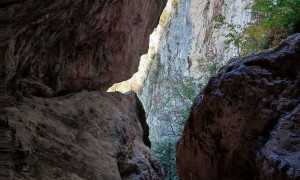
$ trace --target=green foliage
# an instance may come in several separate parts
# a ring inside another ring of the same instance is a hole
[[[256,0],[252,7],[252,15],[256,18],[256,22],[249,27],[255,26],[261,30],[261,34],[260,36],[265,42],[269,42],[265,46],[269,45],[271,47],[279,43],[282,39],[287,37],[287,36],[300,31],[300,0]]]
[[[213,64],[208,67],[209,77],[209,78],[217,73],[220,68],[220,64],[216,62],[213,63]]]
[[[274,30],[274,28],[281,27],[284,32],[288,34],[297,31],[297,27],[299,27],[300,13],[300,1],[298,0],[256,0],[252,7],[252,10],[253,14],[258,20],[256,24],[260,25],[264,30]]]
[[[175,117],[174,117],[173,121],[168,125],[172,127],[173,134],[171,135],[176,139],[178,139],[182,133],[185,122],[188,117],[190,108],[193,101],[193,100],[199,92],[199,89],[201,89],[202,85],[201,83],[197,83],[196,84],[195,79],[186,77],[185,78],[172,80],[170,83],[170,90],[171,88],[173,93],[164,100],[162,100],[162,104],[163,106],[172,107],[174,110],[173,114],[179,115]],[[175,104],[181,103],[181,106],[176,106],[176,107],[171,103],[175,100],[177,102],[179,102]]]
[[[225,16],[221,15],[223,14],[219,14],[215,16],[214,19],[215,25],[214,23],[214,28],[218,29],[222,27],[222,26],[226,24],[225,20]]]
[[[175,147],[177,139],[171,138],[165,138],[160,141],[156,141],[152,142],[153,146],[154,155],[159,159],[164,169],[165,173],[165,180],[174,180],[178,179],[176,172],[176,149]]]
[[[179,87],[180,87],[176,92],[174,95],[176,99],[177,99],[184,103],[183,107],[182,105],[179,111],[179,117],[177,117],[174,124],[175,124],[176,131],[178,132],[179,136],[181,135],[183,131],[184,125],[189,115],[191,104],[199,92],[199,91],[202,87],[202,84],[200,83],[196,83],[194,78],[187,78],[184,78],[184,82],[177,80],[176,86]]]
[[[159,138],[155,139],[155,141],[152,141],[152,149],[156,158],[160,161],[166,173],[165,180],[174,180],[178,179],[176,172],[176,143],[178,139],[181,135],[186,121],[188,117],[190,112],[190,108],[193,100],[199,92],[204,87],[202,83],[197,82],[194,78],[186,78],[177,79],[169,81],[170,89],[172,90],[172,94],[166,99],[162,102],[162,106],[172,107],[172,111],[173,119],[167,122],[164,122],[160,125],[158,127],[167,132]],[[209,78],[217,72],[220,67],[218,63],[214,62],[207,63],[203,60],[204,63],[202,67],[201,72],[206,72],[204,79],[205,82],[207,82]],[[167,128],[162,126],[167,125]],[[174,101],[176,102],[174,107]],[[180,104],[180,106],[177,105]]]
[[[185,122],[188,117],[191,105],[194,98],[198,93],[198,87],[193,78],[184,78],[177,78],[174,80],[168,80],[164,86],[169,86],[170,93],[166,99],[160,99],[160,106],[159,110],[161,111],[163,107],[171,107],[171,109],[168,113],[169,118],[163,119],[165,118],[159,119],[159,124],[155,127],[152,126],[152,134],[154,131],[161,132],[159,137],[152,139],[152,149],[154,152],[154,154],[163,166],[166,173],[166,180],[173,180],[178,179],[176,174],[175,149],[176,143],[179,137],[181,136]]]
[[[223,27],[228,30],[228,33],[224,36],[228,38],[225,42],[225,49],[232,45],[237,48],[238,52],[238,56],[244,56],[272,47],[276,45],[284,38],[294,33],[300,32],[300,0],[256,0],[251,7],[252,15],[254,19],[254,22],[248,25],[245,29],[241,30],[241,26],[226,22],[225,17],[220,14],[215,16],[214,19],[215,23],[214,27],[219,28]]]
[[[238,51],[238,55],[240,56],[240,46],[243,40],[242,36],[242,32],[240,32],[240,27],[241,26],[226,22],[225,16],[224,16],[221,14],[214,16],[214,23],[215,21],[214,28],[219,29],[219,28],[224,27],[229,32],[224,36],[228,39],[225,42],[225,49],[227,49],[229,48],[231,44],[235,46],[236,47]]]

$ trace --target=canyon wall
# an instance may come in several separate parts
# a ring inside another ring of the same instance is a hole
[[[148,71],[146,71],[147,77],[144,81],[142,87],[138,90],[138,94],[147,112],[147,119],[153,130],[160,129],[152,133],[153,137],[159,139],[173,131],[172,129],[177,129],[175,135],[179,138],[182,125],[182,120],[186,118],[192,101],[196,96],[198,91],[206,84],[208,79],[220,66],[224,64],[231,58],[237,56],[237,50],[234,46],[226,50],[225,47],[226,34],[229,30],[223,27],[218,29],[214,27],[215,23],[215,17],[219,15],[224,16],[226,22],[234,24],[243,28],[251,21],[251,16],[247,7],[253,1],[233,0],[219,0],[215,1],[205,0],[201,1],[195,0],[185,0],[178,1],[174,0],[170,0],[162,15],[159,26],[154,34],[152,34],[153,43],[150,47],[147,56],[149,63]]]
[[[161,12],[165,6],[166,0],[148,0],[144,1],[140,0],[119,0],[115,1],[101,0],[94,0],[90,1],[84,0],[75,1],[69,0],[65,1],[55,0],[34,0],[30,1],[12,1],[1,8],[1,19],[5,20],[9,25],[6,29],[6,48],[5,53],[6,81],[8,84],[8,89],[15,91],[20,90],[27,94],[32,94],[42,96],[49,96],[83,90],[81,89],[96,90],[103,90],[108,88],[114,83],[130,78],[133,73],[137,71],[140,56],[146,52],[148,48],[149,36],[157,25]]]
[[[230,31],[227,26],[215,27],[217,21],[217,17],[224,17],[226,23],[232,25],[237,28],[237,31],[241,31],[251,20],[250,6],[253,1],[249,0],[169,0],[160,18],[160,22],[158,26],[151,35],[148,53],[141,57],[141,61],[138,72],[129,80],[115,85],[108,90],[125,92],[131,90],[136,91],[144,106],[147,114],[147,121],[150,127],[150,136],[155,154],[163,165],[168,179],[177,179],[175,168],[175,143],[181,135],[184,124],[188,116],[190,107],[194,98],[205,85],[210,77],[223,65],[231,58],[238,56],[238,48],[230,44],[226,50],[226,36]]]
[[[288,38],[275,48],[230,62],[219,70],[217,75],[211,78],[207,86],[195,100],[193,105],[182,136],[177,145],[177,171],[180,179],[194,180],[203,179],[209,180],[220,179],[260,179],[264,180],[275,179],[300,179],[300,173],[300,102],[300,33]]]

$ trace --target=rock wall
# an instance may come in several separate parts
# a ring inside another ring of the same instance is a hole
[[[149,128],[146,122],[144,109],[135,95],[124,95],[116,93],[87,92],[82,90],[105,90],[114,83],[127,79],[137,70],[140,56],[146,52],[149,44],[149,35],[157,25],[161,13],[167,1],[165,0],[40,0],[6,0],[0,2],[0,175],[0,179],[70,179],[74,180],[89,179],[163,179],[164,173],[160,165],[154,158],[150,149]],[[83,91],[76,94],[69,94],[79,91]]]
[[[180,179],[196,180],[201,179],[280,179],[300,179],[300,110],[300,33],[287,39],[275,48],[234,61],[230,62],[219,71],[217,75],[211,78],[207,86],[194,102],[182,136],[177,145],[177,168]]]
[[[107,88],[114,83],[130,78],[137,69],[140,56],[146,52],[148,47],[148,37],[158,23],[159,17],[165,5],[166,0],[118,0],[114,1],[102,0],[80,0],[76,1],[70,0],[63,1],[59,0],[33,0],[31,1],[13,1],[1,7],[1,19],[4,19],[9,24],[6,29],[7,33],[5,57],[6,57],[6,81],[8,84],[8,89],[15,91],[22,90],[24,94],[32,94],[42,96],[49,96],[83,90],[81,89],[96,90],[102,90]]]
[[[47,99],[44,98],[24,99],[18,102],[10,99],[13,103],[9,105],[1,103],[0,122],[0,179],[56,179],[64,180],[68,179],[77,180],[85,180],[92,179],[96,180],[113,179],[125,179],[129,180],[136,179],[163,179],[163,171],[158,163],[153,157],[150,148],[145,145],[145,142],[149,145],[148,133],[143,116],[144,110],[140,107],[140,103],[135,94],[126,95],[119,93],[111,93],[91,92],[83,91],[83,92]]]
[[[164,127],[164,129],[154,133],[158,139],[167,132],[172,132],[170,122],[176,130],[176,124],[183,124],[180,121],[185,118],[192,101],[196,96],[198,91],[206,84],[208,79],[221,65],[226,63],[231,58],[237,56],[237,51],[234,47],[228,50],[224,49],[225,44],[227,29],[223,27],[219,29],[214,28],[215,20],[216,16],[222,14],[227,22],[238,25],[242,28],[252,19],[247,6],[253,1],[249,0],[218,0],[214,1],[206,0],[201,1],[197,0],[169,0],[162,16],[160,26],[156,29],[155,36],[151,46],[154,47],[149,49],[147,59],[151,62],[146,72],[147,77],[138,93],[139,96],[147,112],[147,121],[152,124],[152,129]]]

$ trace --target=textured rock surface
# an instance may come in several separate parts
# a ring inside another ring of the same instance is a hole
[[[166,0],[118,0],[114,1],[102,0],[68,0],[64,1],[58,0],[33,0],[31,1],[16,1],[11,5],[1,9],[7,15],[7,19],[11,24],[8,31],[8,49],[6,52],[7,80],[12,90],[20,89],[25,93],[43,96],[51,96],[54,94],[59,94],[77,91],[84,89],[93,90],[104,89],[110,86],[114,83],[127,79],[137,70],[140,56],[147,51],[148,45],[148,38],[150,34],[156,26],[160,15],[165,5]]]
[[[168,0],[167,5],[162,14],[159,25],[151,35],[148,53],[141,58],[141,63],[138,71],[130,80],[114,85],[109,91],[117,90],[124,92],[135,89],[146,110],[147,116],[147,121],[150,127],[150,138],[153,143],[153,150],[160,159],[166,172],[166,179],[176,179],[176,173],[174,173],[175,159],[175,151],[171,150],[162,151],[157,149],[161,144],[165,145],[172,141],[170,147],[174,147],[176,142],[181,135],[184,123],[187,118],[192,101],[207,82],[209,77],[216,72],[219,67],[237,54],[236,48],[232,47],[227,50],[224,49],[226,39],[225,36],[228,30],[223,27],[219,29],[214,28],[214,17],[221,14],[225,17],[226,22],[243,27],[251,20],[251,15],[246,7],[251,4],[252,0]],[[162,154],[166,152],[168,155]]]
[[[220,70],[218,74],[211,79],[201,95],[197,97],[191,110],[190,116],[185,126],[183,134],[177,145],[177,168],[180,179],[196,180],[203,179],[300,179],[300,62],[300,34],[290,37],[278,46],[272,49],[229,63]]]
[[[236,52],[234,48],[229,51],[224,50],[224,42],[226,38],[224,36],[227,30],[223,28],[219,29],[213,28],[215,16],[221,14],[226,17],[226,21],[243,26],[244,27],[250,20],[250,14],[245,8],[252,0],[214,0],[216,1],[206,0],[202,1],[196,0],[180,0],[177,7],[170,1],[166,10],[170,18],[168,23],[162,28],[162,32],[156,34],[161,37],[157,40],[158,46],[148,57],[152,58],[152,62],[148,76],[142,88],[138,94],[147,112],[147,119],[156,129],[164,129],[154,133],[158,139],[172,131],[170,123],[175,127],[185,114],[186,109],[189,109],[193,99],[197,94],[202,85],[206,83],[207,79],[219,65],[228,61],[231,57],[236,56]]]
[[[142,125],[146,129],[145,119],[142,119],[144,112],[134,94],[126,95],[118,93],[110,93],[90,92],[82,91],[84,92],[48,99],[41,98],[27,99],[23,99],[23,101],[1,108],[0,121],[0,161],[0,179],[59,179],[63,180],[70,179],[74,180],[89,179],[99,180],[118,179],[163,179],[163,171],[154,159],[150,150],[143,142],[143,134],[147,136],[147,130],[143,132]],[[149,139],[144,136],[144,141]],[[5,165],[2,164],[6,161]]]
[[[147,121],[152,124],[153,129],[164,128],[152,134],[158,138],[172,132],[170,122],[174,125],[181,119],[182,114],[191,104],[193,99],[202,87],[201,84],[205,84],[207,80],[218,66],[225,63],[231,58],[237,55],[237,48],[224,49],[225,35],[229,29],[222,28],[218,29],[214,28],[214,17],[218,15],[222,14],[227,22],[244,27],[251,21],[251,15],[246,8],[252,1],[252,0],[184,0],[169,0],[161,18],[160,24],[151,36],[148,54],[141,59],[142,64],[140,67],[140,71],[130,80],[125,84],[125,89],[122,84],[116,85],[114,88],[123,92],[129,89],[137,90],[139,96],[147,112]],[[185,91],[190,91],[189,96]]]

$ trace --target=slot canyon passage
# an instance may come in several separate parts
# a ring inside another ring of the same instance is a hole
[[[113,0],[1,0],[0,8],[0,180],[118,180],[161,180],[165,179],[200,180],[272,180],[300,180],[300,0]]]

